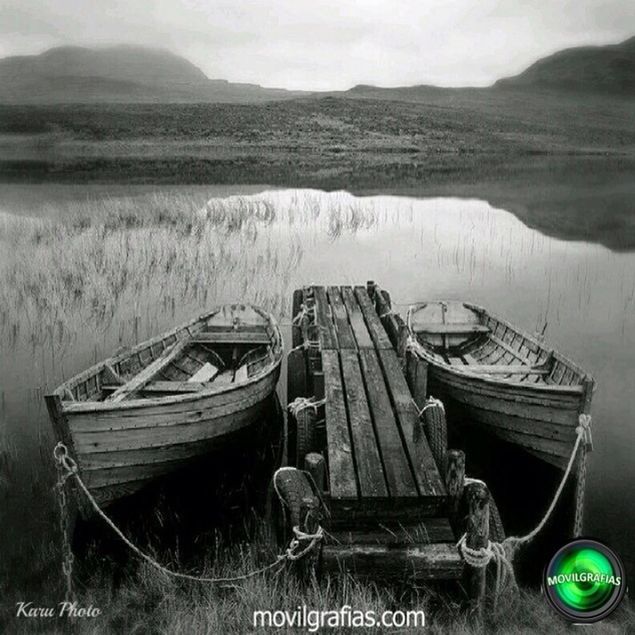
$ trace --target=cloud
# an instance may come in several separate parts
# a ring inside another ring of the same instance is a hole
[[[448,85],[485,85],[500,77],[517,72],[537,58],[558,49],[579,44],[616,42],[635,33],[635,16],[631,0],[275,0],[105,0],[96,3],[85,0],[2,0],[0,7],[0,55],[32,53],[63,44],[100,45],[121,42],[167,47],[189,58],[211,77],[295,88],[316,89],[346,88],[359,82],[389,86],[424,83]]]

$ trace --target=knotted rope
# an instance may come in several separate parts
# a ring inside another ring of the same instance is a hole
[[[304,397],[298,397],[288,405],[288,409],[291,415],[292,415],[296,418],[301,411],[311,407],[317,414],[317,412],[319,407],[323,406],[326,402],[326,399],[316,400],[315,397],[308,398]]]
[[[196,576],[174,571],[162,565],[131,542],[107,515],[103,511],[88,489],[79,474],[77,463],[68,453],[66,446],[59,441],[53,452],[55,460],[66,473],[63,478],[65,482],[68,478],[72,477],[86,497],[93,509],[113,531],[134,553],[153,567],[166,575],[176,578],[199,582],[219,584],[243,581],[271,570],[286,561],[296,561],[303,557],[315,548],[323,538],[324,533],[322,528],[319,524],[315,533],[306,533],[297,526],[293,527],[294,536],[285,552],[278,555],[274,561],[262,567],[241,575],[226,577],[212,577]],[[276,480],[280,471],[286,468],[280,468],[273,475],[274,488],[282,504],[286,504],[281,496],[276,484]],[[308,543],[299,550],[303,543]]]
[[[419,418],[429,409],[434,408],[439,408],[445,415],[445,408],[443,402],[440,400],[431,396],[427,399],[425,405],[420,409],[414,398],[412,402],[417,410]]]
[[[478,549],[471,548],[466,544],[467,534],[463,534],[459,540],[457,546],[467,564],[476,568],[486,568],[493,559],[496,563],[497,568],[495,582],[494,603],[496,607],[502,589],[509,583],[514,590],[518,588],[513,569],[513,561],[516,553],[521,546],[528,543],[536,537],[544,527],[553,513],[571,473],[579,449],[583,441],[580,459],[580,466],[582,470],[579,474],[578,484],[583,483],[576,490],[576,513],[574,525],[574,536],[580,535],[582,528],[582,520],[584,500],[584,480],[586,472],[586,461],[587,447],[591,447],[591,416],[587,414],[581,414],[576,429],[577,436],[567,466],[552,500],[543,517],[535,528],[523,537],[513,536],[507,538],[501,543],[489,541],[487,545]],[[465,478],[465,485],[476,482],[483,483],[479,479]]]
[[[312,348],[315,349],[319,349],[320,345],[319,341],[315,340],[307,340],[302,342],[298,345],[292,348],[289,352],[304,349],[308,350]]]
[[[301,324],[305,316],[315,319],[316,306],[308,308],[303,302],[301,305],[301,310],[292,320],[292,325],[297,325]]]

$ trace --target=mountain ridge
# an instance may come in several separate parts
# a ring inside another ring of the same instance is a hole
[[[568,48],[541,58],[516,75],[500,79],[488,87],[443,87],[426,84],[396,87],[383,87],[360,83],[345,91],[315,92],[263,87],[259,84],[232,82],[225,79],[211,79],[198,67],[183,57],[163,48],[150,48],[126,44],[97,48],[74,46],[53,47],[37,55],[14,56],[0,59],[0,103],[11,104],[104,103],[257,103],[305,97],[323,97],[334,96],[392,100],[421,101],[440,99],[461,100],[495,95],[497,91],[570,92],[614,95],[635,97],[635,36],[617,44]]]

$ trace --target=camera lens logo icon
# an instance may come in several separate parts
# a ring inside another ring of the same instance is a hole
[[[624,568],[620,559],[609,547],[597,541],[589,539],[579,539],[566,544],[554,555],[545,571],[543,584],[545,593],[549,601],[556,610],[571,621],[581,623],[591,623],[605,618],[618,606],[624,595],[626,588]]]

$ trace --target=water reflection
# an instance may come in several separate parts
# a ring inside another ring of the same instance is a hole
[[[635,512],[623,493],[635,475],[629,449],[634,443],[632,388],[635,377],[635,253],[618,253],[598,244],[556,240],[526,226],[515,215],[477,199],[440,198],[422,199],[382,196],[359,198],[343,192],[326,193],[308,190],[271,191],[256,195],[204,200],[178,189],[172,196],[168,191],[55,205],[54,197],[47,201],[46,214],[0,216],[0,410],[2,444],[0,494],[14,503],[13,527],[34,527],[21,511],[34,496],[46,496],[52,475],[48,454],[52,440],[41,397],[45,390],[117,350],[160,332],[218,303],[239,300],[260,303],[283,320],[288,319],[292,289],[307,283],[359,283],[371,278],[379,281],[401,306],[418,299],[470,299],[529,331],[546,329],[547,339],[595,376],[599,387],[594,402],[596,452],[591,457],[588,499],[588,530],[619,546],[627,544],[627,530],[635,520]]]

